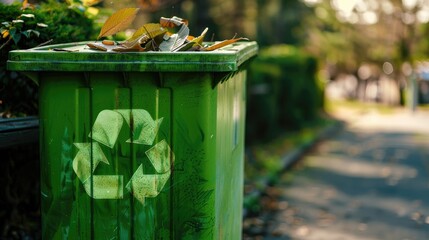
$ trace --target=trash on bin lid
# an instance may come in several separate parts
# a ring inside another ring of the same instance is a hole
[[[203,46],[203,40],[209,28],[204,29],[200,36],[196,37],[189,35],[190,31],[188,27],[188,21],[179,17],[175,16],[171,18],[160,17],[160,23],[148,23],[137,29],[133,35],[128,39],[120,43],[108,40],[103,40],[102,42],[88,43],[87,46],[95,50],[121,52],[134,52],[157,51],[169,52],[188,51],[212,51],[231,44],[241,40],[249,40],[246,38],[233,38],[212,44],[208,46]],[[134,19],[140,8],[126,8],[118,11],[109,17],[104,24],[99,34],[98,39],[104,37],[113,35],[127,28]]]
[[[205,29],[200,37],[189,38],[188,28],[185,20],[177,17],[161,19],[160,23],[152,23],[146,24],[129,39],[119,44],[109,40],[92,41],[51,45],[24,50],[16,50],[9,52],[9,59],[7,63],[7,70],[32,72],[45,71],[59,71],[82,72],[92,71],[113,72],[123,71],[128,72],[132,71],[139,72],[230,72],[239,70],[239,67],[257,54],[258,48],[257,43],[253,41],[239,41],[243,38],[235,38],[217,43],[203,42],[203,38],[206,33]],[[100,32],[99,38],[122,30],[126,24],[112,24]],[[170,34],[172,25],[178,32]],[[112,51],[118,47],[126,49],[124,51]],[[182,35],[180,31],[186,32],[186,41]],[[182,43],[178,44],[180,38]],[[142,47],[145,51],[140,51]]]

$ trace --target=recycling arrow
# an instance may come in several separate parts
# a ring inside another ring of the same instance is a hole
[[[143,109],[119,109],[117,110],[104,110],[99,113],[92,128],[92,132],[88,136],[94,140],[92,143],[73,143],[79,149],[73,161],[73,168],[76,174],[82,183],[87,194],[94,199],[123,199],[123,175],[94,175],[93,173],[100,162],[110,165],[102,150],[100,143],[112,149],[118,140],[118,136],[125,121],[132,130],[133,136],[125,142],[133,144],[139,144],[153,146],[145,152],[148,159],[155,169],[156,174],[144,174],[143,163],[137,169],[126,186],[126,189],[134,195],[143,204],[146,197],[156,197],[163,189],[171,174],[171,163],[174,162],[174,155],[165,139],[153,145],[163,118],[153,120],[149,113]]]
[[[135,197],[143,204],[145,197],[156,197],[160,192],[169,178],[171,173],[170,160],[170,156],[172,156],[172,151],[164,139],[146,152],[146,154],[158,174],[144,174],[142,163],[137,170],[133,175],[130,181],[126,186],[127,190],[134,194]]]
[[[121,187],[123,183],[123,175],[100,175],[102,176],[92,174],[95,170],[99,162],[103,162],[109,164],[101,148],[95,141],[91,146],[91,143],[75,143],[75,145],[79,150],[76,156],[73,161],[73,168],[78,177],[81,181],[87,194],[92,197],[98,199],[115,199],[123,197],[123,188]],[[93,158],[92,165],[91,167],[91,148],[92,146],[92,154]]]

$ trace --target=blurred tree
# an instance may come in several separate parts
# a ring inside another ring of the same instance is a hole
[[[303,47],[311,53],[320,57],[329,66],[335,66],[336,72],[354,73],[358,77],[362,77],[357,74],[360,67],[366,63],[374,64],[379,70],[377,74],[389,75],[390,79],[395,79],[397,87],[406,85],[403,70],[403,65],[412,64],[415,60],[428,57],[429,49],[429,42],[426,37],[429,32],[428,24],[429,20],[429,0],[352,0],[348,1],[336,0],[301,0],[311,8],[314,14],[306,17],[304,21],[307,28],[305,32],[308,37]],[[393,67],[393,71],[383,71],[386,62]]]
[[[307,15],[312,13],[310,9],[300,0],[290,0],[286,1],[282,0],[270,0],[266,1],[262,0],[258,0],[257,3],[258,14],[257,21],[257,35],[258,43],[263,46],[284,43],[293,45],[297,45],[303,41],[303,36],[300,30],[306,28],[303,22]]]
[[[427,23],[429,19],[429,0],[363,0],[359,1],[355,0],[346,1],[336,0],[301,0],[313,9],[314,15],[307,15],[305,20],[307,28],[308,40],[305,44],[307,50],[321,56],[325,56],[328,62],[336,63],[343,71],[353,71],[363,62],[369,62],[382,63],[386,61],[390,61],[400,64],[405,61],[411,61],[416,58],[427,56],[429,42],[424,37],[428,30]]]

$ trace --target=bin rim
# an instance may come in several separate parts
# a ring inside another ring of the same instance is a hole
[[[209,52],[202,51],[198,52],[193,51],[187,52],[129,52],[125,53],[111,52],[106,52],[89,49],[86,44],[91,42],[81,42],[51,45],[24,50],[16,50],[9,52],[9,59],[7,63],[8,70],[29,72],[50,71],[85,72],[113,72],[117,71],[130,72],[228,72],[237,71],[242,64],[257,55],[258,49],[257,43],[253,41],[246,42],[237,42],[228,46]]]

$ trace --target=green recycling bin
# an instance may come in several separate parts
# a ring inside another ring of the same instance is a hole
[[[162,52],[122,53],[98,52],[87,48],[85,43],[73,43],[47,46],[27,50],[11,51],[7,69],[24,72],[40,85],[40,113],[42,225],[42,239],[241,239],[245,109],[246,63],[257,54],[258,45],[254,42],[239,42],[212,52],[191,52],[169,53]]]

